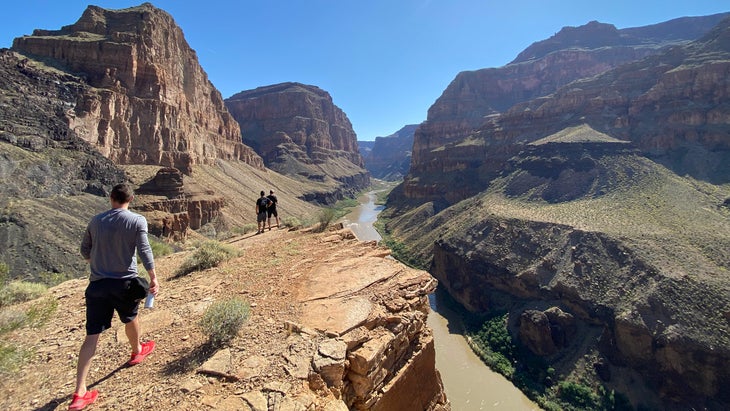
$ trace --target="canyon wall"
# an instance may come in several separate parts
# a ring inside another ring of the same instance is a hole
[[[263,169],[263,161],[252,149],[242,144],[239,126],[226,110],[220,92],[216,90],[199,64],[195,53],[185,41],[183,33],[169,14],[147,3],[140,6],[121,10],[109,10],[90,5],[77,23],[55,31],[37,30],[32,35],[15,38],[12,50],[80,76],[91,86],[76,97],[76,104],[67,111],[70,129],[97,148],[102,154],[119,164],[151,164],[174,167],[189,175],[194,164],[211,164],[217,159],[240,160]]]
[[[415,132],[411,170],[402,187],[404,200],[433,201],[450,204],[481,191],[497,173],[507,159],[518,152],[521,144],[538,139],[567,127],[588,123],[594,128],[617,138],[642,141],[640,145],[646,153],[665,158],[663,162],[680,172],[715,181],[723,180],[695,160],[708,154],[713,164],[722,167],[726,155],[716,129],[723,121],[724,65],[722,56],[712,61],[709,54],[692,48],[710,41],[707,37],[690,47],[688,42],[707,32],[726,14],[695,19],[682,19],[643,28],[617,30],[612,26],[595,22],[579,27],[566,28],[547,40],[533,44],[511,63],[503,67],[460,73],[429,110],[428,119]],[[661,100],[675,109],[674,102],[679,100],[681,114],[652,108]],[[710,134],[706,137],[691,135],[698,123],[704,121],[708,126],[699,134]],[[690,64],[682,65],[681,61],[694,53],[703,54]],[[726,53],[727,46],[716,40],[713,46],[718,53]],[[719,80],[720,89],[708,94],[711,79]],[[658,136],[668,132],[678,137],[661,141]],[[692,107],[694,100],[704,102],[697,108]],[[659,124],[647,137],[646,130]]]
[[[369,185],[369,177],[358,149],[357,138],[350,122],[345,113],[334,104],[329,93],[317,87],[295,83],[282,83],[237,93],[225,101],[226,106],[241,127],[244,142],[254,148],[262,157],[267,167],[285,175],[298,176],[315,181],[334,179],[337,183],[329,193],[312,193],[311,200],[327,203],[358,191]]]
[[[388,136],[382,137],[376,137],[371,149],[364,158],[365,164],[365,168],[370,172],[373,177],[389,181],[397,181],[403,179],[410,168],[414,134],[419,125],[407,125],[396,132]]]

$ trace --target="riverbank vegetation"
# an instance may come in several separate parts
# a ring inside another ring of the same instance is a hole
[[[461,309],[462,315],[466,318],[465,335],[468,343],[475,353],[493,370],[503,375],[510,380],[522,391],[545,410],[552,411],[564,410],[569,411],[587,410],[594,411],[620,411],[633,409],[627,398],[604,386],[588,380],[568,380],[557,374],[555,369],[541,357],[535,355],[513,338],[508,329],[508,313],[491,313],[485,317],[476,316]]]

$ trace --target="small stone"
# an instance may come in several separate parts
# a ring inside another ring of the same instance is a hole
[[[182,383],[180,386],[180,390],[184,393],[190,393],[196,391],[201,388],[202,388],[203,385],[198,381],[194,379],[190,378]]]

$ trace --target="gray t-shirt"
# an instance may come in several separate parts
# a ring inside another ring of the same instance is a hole
[[[107,278],[132,278],[137,276],[137,261],[135,250],[136,248],[146,270],[150,270],[154,268],[153,254],[147,236],[148,232],[147,221],[143,216],[122,208],[115,208],[94,216],[88,226],[81,244],[81,253],[84,258],[90,259],[91,281]]]

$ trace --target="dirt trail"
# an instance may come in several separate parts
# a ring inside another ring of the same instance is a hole
[[[243,410],[259,408],[261,393],[279,394],[298,401],[290,404],[290,409],[300,409],[299,405],[315,405],[317,409],[338,409],[331,393],[326,390],[314,395],[304,379],[294,377],[296,370],[296,344],[313,345],[311,341],[292,342],[290,326],[300,322],[303,307],[294,299],[303,293],[314,296],[323,293],[328,284],[305,279],[319,267],[332,260],[387,255],[387,251],[369,243],[358,242],[349,230],[316,234],[274,229],[261,235],[249,234],[230,240],[230,244],[241,249],[241,256],[218,267],[179,278],[172,278],[173,273],[190,252],[182,252],[156,260],[161,289],[153,310],[140,309],[144,340],[153,338],[157,343],[157,350],[140,365],[132,367],[125,366],[130,350],[120,322],[115,317],[112,328],[102,335],[89,377],[90,387],[100,391],[99,401],[88,409],[144,410],[191,409]],[[50,322],[39,330],[23,329],[10,334],[11,341],[34,352],[29,362],[15,375],[0,382],[0,404],[4,409],[23,410],[66,410],[74,387],[75,367],[79,348],[84,336],[84,280],[68,281],[50,290],[50,295],[57,299],[59,308]],[[224,353],[232,363],[230,379],[195,372],[214,353],[197,324],[205,309],[216,300],[233,295],[243,297],[252,304],[250,319]],[[367,284],[363,284],[357,295],[368,300]],[[300,349],[305,355],[308,347]]]

